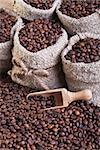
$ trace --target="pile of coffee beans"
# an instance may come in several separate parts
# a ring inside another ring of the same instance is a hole
[[[37,100],[26,100],[26,95],[30,92],[32,92],[32,90],[16,84],[16,83],[12,82],[9,78],[4,79],[6,80],[0,80],[0,149],[5,150],[7,149],[12,150],[68,150],[99,150],[100,146],[100,140],[99,142],[100,132],[99,128],[100,122],[100,108],[89,103],[84,101],[80,101],[74,102],[66,108],[61,109],[51,110],[43,112],[40,111],[41,103],[41,99],[39,104]]]
[[[85,38],[87,39],[83,39],[78,42],[73,46],[71,51],[69,51],[65,57],[68,61],[69,60],[74,63],[79,62],[89,63],[99,61],[100,59],[100,40],[91,38]]]
[[[92,14],[92,13],[96,12],[96,9],[100,9],[100,0],[63,0],[62,4],[61,5],[60,11],[64,14],[66,14],[68,16],[73,17],[77,19],[82,18],[80,17],[85,17]]]
[[[17,20],[16,21],[16,17],[10,15],[6,12],[3,10],[1,10],[0,13],[0,43],[2,43],[6,42],[10,40],[11,30],[14,25],[15,24]]]
[[[54,20],[50,21],[52,20],[46,19],[37,19],[32,22],[28,24],[23,28],[21,29],[19,34],[19,38],[21,45],[27,49],[27,50],[32,52],[36,52],[48,47],[49,46],[50,46],[56,43],[56,42],[62,33],[61,26],[59,23]]]
[[[24,2],[25,2],[33,7],[45,10],[48,9],[52,8],[52,3],[53,5],[54,0],[24,0]]]

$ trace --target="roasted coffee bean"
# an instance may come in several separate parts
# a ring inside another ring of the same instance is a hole
[[[65,57],[68,61],[69,60],[74,63],[79,62],[89,63],[99,61],[100,59],[100,40],[96,39],[88,38],[84,39],[83,39],[78,42],[73,46],[71,51],[69,51]]]
[[[24,2],[25,2],[33,7],[45,10],[48,9],[50,9],[51,8],[54,1],[55,0],[24,0]]]
[[[42,103],[41,99],[45,101],[46,100],[40,97],[35,97],[28,100],[26,99],[26,95],[32,91],[31,89],[21,86],[13,82],[8,77],[5,79],[0,80],[0,149],[5,150],[5,149],[18,150],[74,150],[76,149],[81,150],[99,150],[100,145],[99,141],[100,133],[99,129],[100,123],[100,108],[89,103],[85,101],[78,101],[74,102],[67,107],[67,108],[52,110],[41,112],[40,109],[42,107]],[[54,99],[51,96],[50,99]]]
[[[17,21],[15,17],[10,15],[6,12],[3,10],[1,11],[0,12],[0,43],[6,42],[10,40],[11,34],[11,30],[14,25],[16,22]]]
[[[61,5],[60,11],[64,14],[69,15],[67,16],[73,17],[77,19],[82,18],[80,17],[85,17],[92,14],[92,13],[96,12],[97,9],[100,9],[100,0],[63,0],[62,4]]]
[[[28,51],[35,52],[39,51],[52,45],[56,43],[56,42],[60,36],[62,32],[61,30],[61,26],[58,22],[52,21],[51,21],[48,19],[38,19],[28,24],[23,28],[21,30],[19,34],[19,38],[21,45],[25,47]]]
[[[24,18],[22,18],[23,22],[25,25],[31,22],[31,21]]]

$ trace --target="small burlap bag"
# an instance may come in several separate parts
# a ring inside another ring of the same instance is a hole
[[[100,61],[89,63],[73,63],[69,60],[66,60],[65,56],[71,49],[72,51],[72,46],[76,43],[81,39],[85,39],[87,37],[91,38],[98,39],[100,40],[100,35],[93,34],[89,33],[79,33],[79,34],[72,37],[69,42],[68,46],[64,50],[62,53],[62,58],[63,68],[65,75],[66,80],[69,90],[74,91],[76,91],[86,89],[91,89],[93,93],[93,99],[90,101],[92,102],[96,105],[100,106]]]
[[[64,14],[59,10],[62,2],[64,0],[60,0],[60,2],[57,7],[56,12],[60,20],[68,32],[73,35],[74,34],[80,32],[78,33],[85,32],[92,32],[98,34],[100,34],[100,9],[98,10],[94,13],[85,17],[80,17],[82,18],[78,19],[68,16]]]
[[[52,8],[48,9],[49,10],[44,10],[33,7],[30,5],[29,5],[22,0],[15,0],[14,9],[14,11],[20,15],[22,17],[28,20],[31,20],[39,18],[48,18],[52,16],[56,8],[58,3],[59,3],[60,0],[55,0],[53,3]]]
[[[11,50],[13,42],[12,40],[13,38],[14,33],[17,27],[21,24],[22,24],[22,22],[21,18],[17,17],[14,13],[9,11],[5,9],[0,8],[0,11],[3,10],[10,14],[11,15],[16,17],[17,19],[17,20],[11,31],[11,36],[10,41],[4,42],[6,43],[0,43],[0,74],[5,72],[8,71],[11,65]]]
[[[22,85],[37,89],[43,90],[43,89],[47,90],[46,89],[62,87],[66,85],[64,77],[64,74],[62,70],[61,59],[60,55],[65,46],[67,45],[68,41],[68,37],[66,32],[63,28],[62,30],[62,34],[54,45],[50,46],[47,48],[42,50],[35,53],[30,52],[28,51],[20,44],[19,37],[18,37],[20,29],[18,29],[15,35],[14,40],[13,59],[13,65],[12,71],[9,71],[9,73],[12,79],[13,80],[18,83]]]

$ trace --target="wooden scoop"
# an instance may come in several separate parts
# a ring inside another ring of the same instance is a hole
[[[48,97],[52,95],[55,97],[55,102],[56,106],[54,107],[52,107],[44,109],[45,110],[55,109],[60,108],[66,107],[72,102],[78,100],[86,100],[86,101],[91,99],[92,97],[92,92],[89,90],[88,89],[77,92],[71,92],[66,90],[68,89],[62,88],[61,89],[47,90],[48,91],[37,92],[31,93],[27,95],[27,97],[28,101],[30,97],[35,96],[39,96]]]

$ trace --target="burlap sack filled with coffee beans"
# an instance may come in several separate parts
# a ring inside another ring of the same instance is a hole
[[[13,66],[14,64],[12,71],[9,71],[10,77],[11,75],[12,80],[22,85],[37,89],[46,89],[62,87],[66,85],[64,77],[64,74],[62,70],[61,64],[61,60],[60,55],[65,46],[67,45],[68,39],[66,31],[63,28],[62,30],[62,34],[54,45],[50,46],[45,49],[42,49],[42,50],[35,53],[33,53],[27,50],[20,44],[19,37],[19,33],[20,29],[18,29],[15,35],[14,40],[13,59]]]
[[[12,39],[13,41],[13,36],[15,31],[18,25],[19,26],[21,23],[22,25],[22,20],[18,17],[12,12],[11,12],[6,9],[4,9],[0,8],[0,12],[3,10],[9,14],[9,15],[17,17],[16,18],[16,22],[14,26],[12,27],[11,31],[10,40],[5,42],[0,43],[0,74],[5,72],[8,71],[11,66],[11,50],[13,42]],[[8,34],[6,32],[3,34]],[[0,36],[4,36],[2,35],[0,35]],[[2,23],[1,26],[2,28]]]
[[[72,37],[69,42],[68,46],[64,50],[62,53],[62,58],[63,68],[65,75],[66,80],[69,90],[74,91],[76,91],[84,89],[91,89],[93,93],[93,99],[90,101],[92,102],[96,105],[100,106],[100,61],[93,62],[91,63],[87,63],[81,62],[73,63],[69,60],[66,60],[65,56],[67,55],[70,50],[72,50],[73,45],[79,41],[80,39],[84,39],[88,37],[88,38],[99,39],[100,41],[100,35],[93,34],[89,33],[79,33],[79,34]]]
[[[28,20],[31,20],[39,18],[48,18],[52,16],[56,8],[58,3],[59,3],[59,0],[54,0],[54,1],[51,8],[43,10],[44,9],[41,9],[33,7],[29,4],[28,4],[23,0],[15,0],[14,9],[14,11],[20,15],[22,17]]]
[[[57,7],[56,11],[58,16],[60,20],[63,24],[66,29],[70,34],[74,34],[80,32],[80,33],[83,32],[91,32],[95,33],[100,34],[100,9],[97,9],[96,12],[95,12],[90,15],[83,17],[81,17],[77,19],[75,17],[67,16],[67,15],[62,13],[60,9],[61,9],[61,5],[63,2],[63,0],[59,0],[61,1],[60,2]],[[77,11],[76,15],[78,13],[78,9]],[[71,3],[69,7],[72,5]],[[64,0],[64,1],[68,1],[66,0]],[[83,10],[80,11],[83,12]],[[76,8],[77,10],[77,5]],[[85,0],[81,0],[83,1]]]

